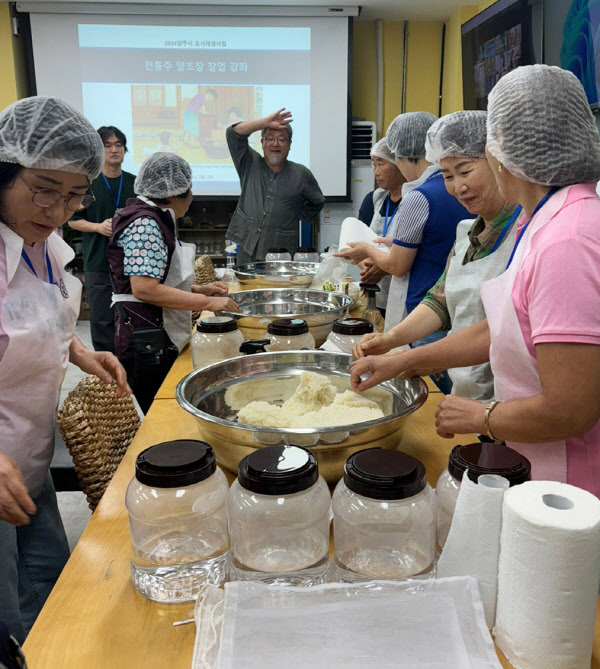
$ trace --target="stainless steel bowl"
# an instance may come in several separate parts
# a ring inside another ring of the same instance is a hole
[[[233,268],[239,282],[244,289],[250,289],[296,287],[309,287],[320,263],[292,261],[270,261],[250,263]]]
[[[321,351],[294,351],[258,354],[233,358],[195,370],[184,378],[176,387],[176,398],[181,407],[196,417],[201,437],[214,448],[219,463],[235,473],[239,462],[244,456],[261,447],[276,444],[293,444],[309,447],[317,457],[321,473],[327,481],[333,483],[341,478],[345,461],[354,452],[370,447],[397,448],[400,444],[402,432],[406,418],[425,403],[428,393],[427,386],[420,377],[404,380],[394,379],[366,392],[365,396],[378,402],[386,415],[378,420],[333,427],[308,429],[272,428],[236,423],[238,411],[250,401],[260,400],[281,403],[293,395],[303,371],[312,371],[327,375],[340,392],[350,388],[350,371],[351,355]]]
[[[250,290],[232,293],[228,296],[239,306],[240,313],[226,312],[217,312],[221,314],[231,315],[237,319],[239,328],[247,339],[260,339],[266,336],[268,323],[279,318],[299,318],[306,321],[317,345],[321,345],[331,331],[333,321],[343,316],[354,304],[354,299],[342,293],[303,289],[280,288],[276,289]]]

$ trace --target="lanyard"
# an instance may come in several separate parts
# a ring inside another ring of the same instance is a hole
[[[51,264],[46,244],[45,254],[46,258],[46,262],[48,274],[48,281],[51,285],[54,283],[53,278],[53,273]],[[38,278],[39,278],[31,261],[29,257],[23,248],[21,254],[27,265],[33,274]]]
[[[499,237],[493,247],[490,253],[494,253],[503,241],[506,234],[520,213],[523,208],[519,205],[513,214],[505,225]]]
[[[121,194],[123,179],[123,172],[121,172],[119,185],[117,198],[115,200],[114,194],[112,190],[104,173],[101,174],[107,187],[111,195],[111,197],[115,205],[115,209],[118,209]]]
[[[391,198],[388,194],[387,200],[386,211],[386,215],[382,235],[382,237],[385,237],[389,226],[397,210],[398,205],[395,206],[392,212],[391,217],[389,217],[389,211]]]
[[[529,219],[523,226],[517,237],[514,247],[507,265],[506,270],[510,266],[520,242],[529,224],[535,215],[554,193],[557,192],[558,188],[554,187],[542,198],[533,211],[532,215]]]

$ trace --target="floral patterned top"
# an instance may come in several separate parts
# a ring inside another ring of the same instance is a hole
[[[166,270],[168,261],[168,249],[157,222],[150,217],[140,217],[130,224],[117,241],[117,245],[123,249],[124,255],[124,272],[126,276],[148,276],[153,278],[162,279]]]

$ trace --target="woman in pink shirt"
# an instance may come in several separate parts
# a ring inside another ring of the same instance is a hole
[[[496,400],[488,404],[449,395],[439,405],[436,418],[437,433],[446,437],[474,431],[505,442],[532,460],[532,478],[571,482],[600,496],[600,202],[595,186],[600,177],[600,138],[582,86],[573,74],[556,67],[536,65],[514,69],[497,83],[488,100],[487,156],[505,200],[521,204],[524,213],[515,247],[505,273],[482,284],[481,292],[487,319],[435,344],[390,356],[375,356],[355,362],[352,371],[354,387],[362,391],[388,378],[490,361],[494,375]],[[359,377],[369,370],[373,375],[363,383]]]

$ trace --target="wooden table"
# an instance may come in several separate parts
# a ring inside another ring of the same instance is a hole
[[[133,475],[135,458],[141,450],[162,441],[198,437],[195,419],[174,401],[174,389],[181,378],[191,370],[191,356],[189,350],[184,351],[170,372],[86,529],[25,643],[24,649],[30,669],[190,669],[196,625],[171,626],[173,622],[193,618],[193,603],[177,604],[161,604],[148,600],[134,590],[130,580],[130,551],[128,518],[124,503],[126,488]],[[441,439],[435,432],[433,418],[442,395],[431,385],[432,391],[425,405],[408,419],[401,447],[425,462],[429,484],[433,485],[446,465],[449,452],[456,443],[469,443],[469,436],[453,440]],[[600,669],[600,632],[597,619],[593,669]],[[511,668],[510,664],[501,656],[502,667]]]

